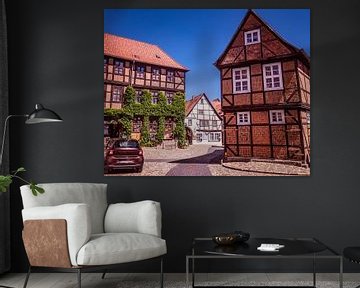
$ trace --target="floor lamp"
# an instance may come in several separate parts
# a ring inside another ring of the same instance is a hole
[[[58,114],[51,110],[43,107],[44,106],[40,104],[36,104],[35,106],[35,110],[29,114],[11,115],[7,116],[5,120],[3,133],[1,150],[0,155],[0,168],[2,165],[2,163],[5,143],[6,139],[6,135],[8,123],[11,118],[20,117],[27,118],[25,122],[27,124],[36,124],[50,122],[62,122],[63,120]]]
[[[35,124],[51,122],[62,122],[63,120],[58,114],[51,110],[43,107],[44,106],[40,104],[36,104],[35,106],[35,110],[29,114],[17,115],[11,115],[7,116],[5,120],[3,133],[2,142],[0,153],[0,169],[2,166],[3,156],[5,143],[6,141],[7,129],[8,123],[11,118],[17,118],[21,117],[26,118],[25,123],[28,124]],[[4,286],[0,284],[0,287],[9,288],[13,288],[8,286]]]

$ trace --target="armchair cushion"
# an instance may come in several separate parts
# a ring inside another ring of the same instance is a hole
[[[92,233],[104,233],[104,227],[103,223],[106,210],[108,205],[107,202],[107,184],[91,183],[47,183],[45,184],[39,184],[39,186],[45,189],[45,193],[35,197],[32,194],[29,185],[24,185],[20,187],[24,209],[35,207],[46,206],[53,206],[71,203],[84,203],[89,206],[92,228]]]
[[[141,202],[128,203],[110,204],[106,213],[104,225],[105,233],[139,233],[148,234],[161,237],[161,212],[160,203],[150,200],[140,201]]]
[[[72,265],[77,266],[76,256],[80,248],[90,239],[91,231],[91,221],[89,209],[88,205],[84,204],[63,204],[65,205],[51,206],[35,207],[22,210],[23,221],[29,220],[50,219],[65,219],[67,224],[67,235],[70,260]]]
[[[78,253],[77,260],[77,265],[104,265],[122,263],[143,260],[159,256],[166,254],[166,241],[160,238],[151,235],[136,233],[105,233],[103,234],[96,234],[92,235],[89,241],[82,247]]]

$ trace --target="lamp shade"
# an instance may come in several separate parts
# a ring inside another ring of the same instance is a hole
[[[36,104],[35,106],[35,110],[29,114],[26,121],[24,122],[27,124],[34,124],[50,122],[61,122],[63,121],[61,117],[58,114],[51,110],[43,107],[44,106],[40,104]]]

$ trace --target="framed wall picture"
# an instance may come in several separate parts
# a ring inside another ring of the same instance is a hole
[[[104,175],[115,176],[249,176],[310,175],[310,9],[105,9],[104,15]]]

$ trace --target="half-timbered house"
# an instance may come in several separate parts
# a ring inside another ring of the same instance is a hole
[[[186,106],[185,110],[186,112],[185,125],[187,129],[189,129],[192,140],[192,144],[207,144],[222,145],[222,120],[220,116],[209,100],[205,93],[195,96],[193,96],[191,100],[186,101]]]
[[[222,108],[224,115],[224,161],[230,161],[247,160],[255,158],[281,160],[296,163],[310,164],[310,60],[304,50],[297,48],[285,40],[256,14],[253,10],[249,10],[225,50],[214,65],[220,70],[221,80]]]
[[[159,100],[159,93],[163,92],[167,100],[167,104],[171,105],[174,96],[176,92],[180,92],[185,93],[185,73],[189,70],[177,62],[156,45],[105,33],[104,36],[104,109],[108,108],[121,109],[124,102],[124,94],[125,90],[128,86],[132,86],[136,91],[135,102],[141,103],[143,90],[149,90],[152,95],[151,103],[155,106]],[[118,137],[121,132],[121,126],[113,121],[110,117],[105,117],[104,122],[104,137]],[[142,123],[142,115],[136,115],[133,120],[132,127],[132,138],[139,139]],[[165,139],[170,139],[173,137],[174,119],[170,117],[166,117],[165,122]],[[155,136],[158,123],[157,117],[151,117],[149,123],[150,136]]]

